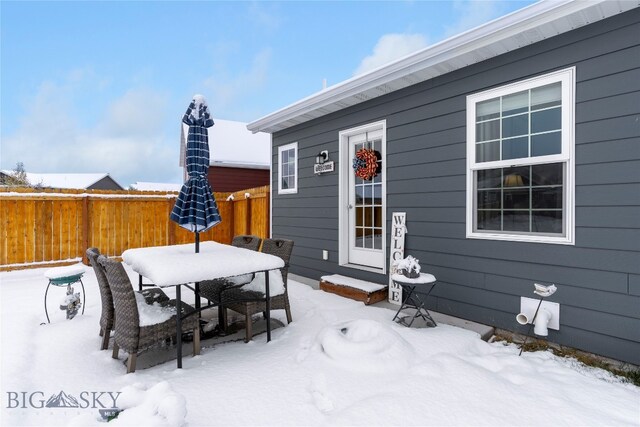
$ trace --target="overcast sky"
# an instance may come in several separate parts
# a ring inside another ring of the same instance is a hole
[[[250,122],[320,90],[324,78],[329,86],[532,3],[532,1],[458,1],[350,2],[2,2],[0,45],[1,86],[0,169],[13,169],[20,160],[28,172],[108,172],[124,187],[136,181],[181,182],[182,176],[178,163],[178,144],[181,118],[195,92],[206,96],[214,118]]]

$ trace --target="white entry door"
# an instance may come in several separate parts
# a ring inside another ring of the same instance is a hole
[[[385,247],[385,170],[383,163],[384,155],[385,133],[384,122],[369,127],[342,135],[341,141],[345,154],[348,153],[348,162],[344,162],[341,171],[343,173],[342,186],[346,203],[346,211],[345,220],[341,221],[341,227],[340,234],[346,237],[345,251],[348,257],[346,264],[356,267],[360,266],[367,267],[384,271]],[[372,149],[379,156],[377,174],[368,180],[356,176],[353,166],[353,161],[356,157],[356,153],[362,149]]]

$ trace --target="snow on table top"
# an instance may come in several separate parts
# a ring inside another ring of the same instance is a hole
[[[50,268],[44,272],[44,276],[49,279],[57,279],[67,277],[74,276],[85,273],[85,267],[81,264],[67,266]]]
[[[239,275],[252,272],[276,269],[284,267],[284,261],[276,256],[223,244],[208,241],[200,243],[200,253],[196,253],[194,244],[177,245],[142,248],[126,250],[122,255],[124,262],[132,267],[134,271],[149,279],[158,286],[165,287]]]
[[[394,274],[390,276],[392,280],[404,283],[415,284],[425,284],[435,282],[436,280],[435,276],[427,273],[420,273],[419,277],[415,278],[409,278],[403,275],[399,274]]]
[[[365,281],[340,275],[334,274],[334,275],[321,276],[322,280],[333,283],[333,284],[346,286],[362,290],[366,292],[374,292],[378,290],[382,289],[386,287],[386,285],[379,284]]]

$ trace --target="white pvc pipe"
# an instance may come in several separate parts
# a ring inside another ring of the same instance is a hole
[[[551,313],[545,308],[540,308],[536,317],[534,325],[534,333],[539,336],[548,336],[548,324],[551,318]]]
[[[526,313],[519,313],[516,317],[517,322],[522,325],[525,325],[529,323],[529,319]]]

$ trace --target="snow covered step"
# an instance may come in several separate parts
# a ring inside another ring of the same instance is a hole
[[[388,294],[387,285],[378,284],[335,274],[337,275],[333,275],[321,276],[320,289],[326,292],[333,293],[348,298],[363,302],[367,305],[373,304],[387,299]]]

